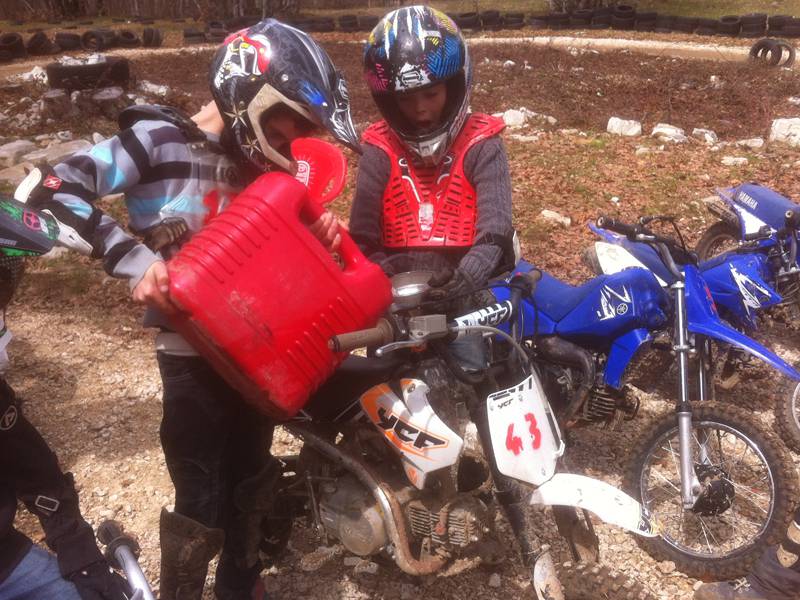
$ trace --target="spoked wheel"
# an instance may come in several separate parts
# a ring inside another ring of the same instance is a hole
[[[776,428],[784,441],[789,447],[797,452],[800,452],[800,384],[794,381],[790,381],[783,388],[777,401],[776,412]]]
[[[699,578],[731,579],[745,575],[765,547],[779,540],[791,518],[793,505],[798,495],[798,481],[789,452],[774,432],[754,423],[752,415],[736,407],[706,402],[693,405],[693,438],[691,443],[695,469],[702,491],[693,509],[684,510],[681,499],[678,424],[675,414],[662,415],[648,425],[632,449],[633,462],[626,478],[626,486],[658,519],[662,530],[659,538],[636,538],[646,551],[659,560],[672,560],[683,573]]]
[[[737,228],[730,224],[725,222],[717,222],[706,230],[698,242],[696,249],[698,256],[701,261],[707,260],[724,252],[737,248],[740,236],[740,232]]]
[[[558,569],[559,579],[565,592],[564,596],[566,600],[655,600],[654,596],[647,591],[640,583],[623,574],[596,563],[576,563],[568,562],[562,564]]]

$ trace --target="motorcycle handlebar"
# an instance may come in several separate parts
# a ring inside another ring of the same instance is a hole
[[[348,352],[358,348],[382,345],[384,345],[394,341],[394,331],[389,321],[385,319],[381,319],[375,327],[336,335],[331,338],[328,343],[328,348],[334,352]]]
[[[611,217],[601,216],[596,221],[597,226],[602,229],[607,229],[628,237],[632,239],[640,233],[642,233],[642,229],[636,226],[632,226],[617,220]]]

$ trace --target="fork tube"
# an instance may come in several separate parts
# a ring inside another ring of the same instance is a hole
[[[698,373],[699,401],[702,402],[708,400],[708,387],[709,383],[708,372],[708,364],[710,360],[709,342],[707,338],[698,338],[696,340],[696,344],[698,363]],[[708,450],[708,433],[706,429],[699,433],[699,452],[698,461],[701,465],[709,463]]]
[[[674,348],[679,360],[679,401],[676,407],[679,433],[681,493],[684,508],[693,508],[699,484],[694,473],[692,451],[692,412],[689,400],[688,377],[688,355],[690,350],[686,323],[685,286],[681,280],[672,285],[675,295],[676,318],[675,322],[676,332],[676,343]]]

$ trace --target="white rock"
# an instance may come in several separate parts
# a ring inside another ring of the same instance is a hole
[[[709,79],[712,88],[717,89],[724,87],[724,82],[720,77],[715,75],[711,75]]]
[[[635,154],[637,156],[642,156],[651,153],[651,152],[650,148],[642,146],[636,149]]]
[[[549,115],[544,114],[535,112],[530,110],[525,107],[522,107],[518,110],[529,119],[536,120],[550,125],[554,125],[558,122],[556,118]]]
[[[15,187],[26,177],[28,172],[35,166],[30,163],[21,163],[8,168],[0,170],[0,183],[12,185]]]
[[[64,131],[60,131],[56,133],[56,135],[57,139],[63,142],[70,141],[74,140],[73,139],[73,133],[70,131],[66,130]]]
[[[0,166],[6,167],[10,167],[16,164],[22,156],[37,149],[37,147],[35,143],[28,140],[18,140],[0,146]]]
[[[718,141],[718,137],[716,133],[712,130],[700,128],[695,128],[692,132],[692,137],[704,141],[708,145],[715,145]]]
[[[53,260],[61,257],[68,253],[69,249],[65,247],[61,246],[54,246],[51,250],[44,254],[39,257],[39,259],[49,260]]]
[[[541,210],[540,216],[546,220],[558,223],[565,227],[569,227],[571,224],[571,218],[563,216],[557,212],[547,209]]]
[[[502,113],[503,122],[510,128],[520,127],[524,126],[527,120],[526,115],[520,111],[515,109],[510,109]]]
[[[728,166],[746,166],[749,162],[746,157],[740,157],[724,156],[721,161],[723,165]]]
[[[800,97],[789,97],[787,100],[789,103],[795,106],[800,106]]]
[[[620,200],[621,199],[617,196],[612,196],[610,199],[610,201],[614,204],[619,204]]]
[[[497,573],[493,573],[490,577],[488,582],[488,586],[493,588],[497,588],[501,587],[501,578],[499,574]]]
[[[50,115],[62,118],[71,111],[72,107],[70,98],[63,89],[54,89],[48,91],[42,95],[42,100],[46,113]]]
[[[628,136],[640,136],[642,133],[642,127],[641,123],[635,120],[627,120],[612,116],[609,120],[607,126],[607,132],[615,135]]]
[[[663,142],[680,143],[686,143],[688,140],[683,129],[667,124],[659,123],[652,129],[651,136],[656,138]]]
[[[346,556],[343,560],[343,565],[349,567],[353,567],[360,563],[363,560],[359,557],[355,556]]]
[[[540,135],[531,135],[511,134],[509,138],[525,143],[534,143],[540,140]]]
[[[150,94],[164,97],[169,93],[170,89],[168,86],[155,84],[146,80],[142,80],[139,84],[138,88],[143,92]]]
[[[800,145],[800,118],[780,118],[773,121],[769,137],[769,141],[785,142],[793,146]]]
[[[48,82],[48,78],[45,70],[41,66],[36,66],[30,71],[22,73],[11,78],[13,80],[37,83],[46,85]]]
[[[752,149],[759,149],[763,147],[765,143],[762,138],[751,138],[751,139],[738,140],[735,144],[740,147],[746,147]]]
[[[503,64],[503,68],[508,69],[510,69],[517,65],[516,64],[514,61],[510,60],[506,60]]]
[[[50,134],[41,134],[34,137],[34,141],[39,142],[45,140],[50,140]]]

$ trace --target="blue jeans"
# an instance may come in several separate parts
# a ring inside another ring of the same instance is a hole
[[[62,578],[59,569],[55,556],[37,546],[33,545],[23,559],[6,580],[0,583],[0,600],[81,600],[74,585]]]

